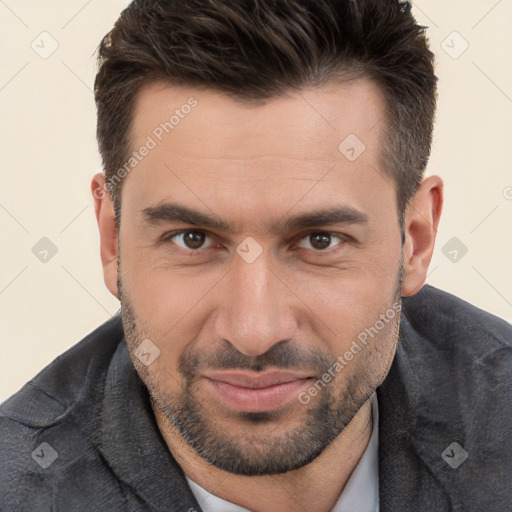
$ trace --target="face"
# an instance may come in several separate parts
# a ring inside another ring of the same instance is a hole
[[[307,90],[258,105],[243,104],[216,93],[152,84],[139,94],[133,121],[133,149],[151,146],[123,183],[119,237],[119,270],[118,287],[127,341],[135,367],[151,393],[154,406],[201,457],[222,470],[245,475],[277,474],[299,468],[316,458],[343,430],[387,374],[394,355],[398,331],[402,248],[393,181],[381,171],[380,157],[384,124],[384,102],[377,87],[365,78],[359,80]],[[164,124],[175,113],[171,128]]]

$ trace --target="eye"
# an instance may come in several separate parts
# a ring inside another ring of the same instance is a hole
[[[191,251],[197,251],[208,248],[213,244],[210,238],[204,231],[198,230],[189,230],[182,230],[169,233],[164,236],[164,240],[171,241],[184,249]],[[210,240],[210,245],[204,246],[206,240]]]
[[[342,236],[334,233],[324,232],[313,232],[302,238],[298,245],[296,246],[316,251],[325,251],[326,249],[330,249],[336,246],[345,241]],[[333,245],[332,246],[333,242],[338,242]]]

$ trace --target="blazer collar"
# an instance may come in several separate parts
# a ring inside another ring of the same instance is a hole
[[[399,341],[391,368],[384,382],[377,390],[379,405],[379,478],[380,512],[395,512],[415,510],[436,510],[436,512],[462,510],[459,499],[460,483],[469,466],[454,469],[441,457],[443,453],[454,441],[464,447],[465,441],[465,429],[454,407],[453,400],[446,399],[453,386],[453,377],[448,368],[443,368],[438,356],[429,343],[414,330],[404,311],[401,320]]]
[[[137,373],[130,358],[124,338],[114,355],[107,375],[103,405],[101,425],[99,435],[99,448],[110,467],[125,484],[131,488],[156,512],[168,512],[172,510],[201,510],[186,480],[183,472],[170,453],[158,429],[150,403],[148,392]]]

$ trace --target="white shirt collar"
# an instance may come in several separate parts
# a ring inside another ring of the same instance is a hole
[[[379,512],[379,488],[378,465],[378,428],[379,416],[377,396],[376,391],[371,398],[373,421],[373,428],[371,437],[367,447],[347,483],[338,501],[331,512]]]
[[[375,391],[371,398],[373,421],[373,428],[370,440],[366,449],[349,479],[340,497],[331,512],[379,512],[379,490],[378,467],[378,428],[379,416],[377,395]],[[192,491],[204,512],[252,512],[247,509],[222,499],[210,493],[186,476]]]

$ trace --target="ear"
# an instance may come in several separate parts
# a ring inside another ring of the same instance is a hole
[[[425,282],[428,269],[432,256],[443,203],[443,182],[439,176],[431,176],[423,180],[416,193],[407,206],[405,213],[405,242],[403,251],[404,265],[404,273],[402,287],[402,297],[412,296],[421,289]]]
[[[105,183],[105,177],[103,173],[97,173],[93,178],[91,184],[91,189],[94,200],[96,218],[98,223],[100,238],[100,251],[105,283],[110,292],[119,300],[117,284],[118,233],[115,221],[115,215],[111,197],[107,190]]]

